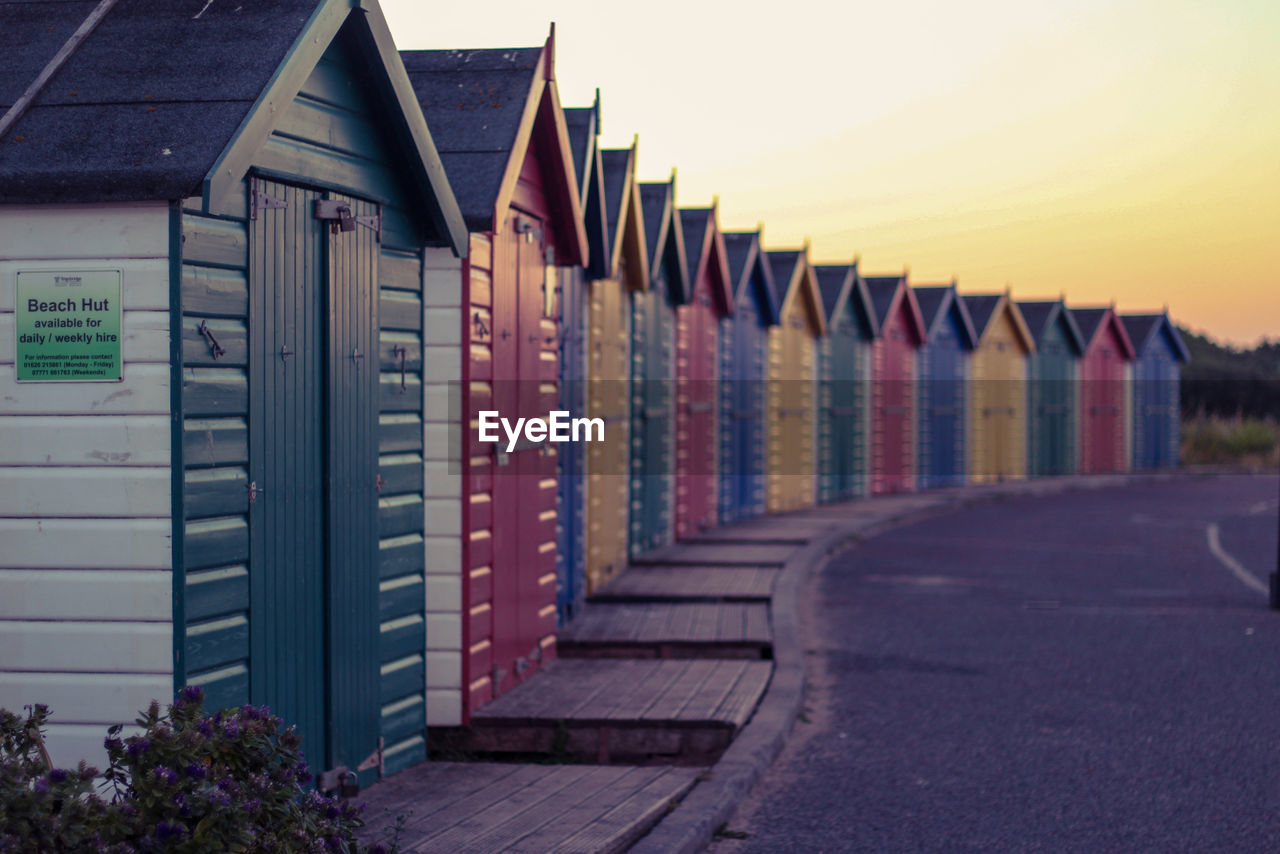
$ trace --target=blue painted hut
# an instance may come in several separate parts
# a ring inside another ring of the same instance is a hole
[[[1071,312],[1067,311],[1063,299],[1048,301],[1018,301],[1017,305],[1035,342],[1035,348],[1028,358],[1028,474],[1032,476],[1075,474],[1079,464],[1079,383],[1080,361],[1085,349],[1084,340]]]
[[[723,236],[733,292],[733,313],[721,319],[719,379],[721,415],[719,449],[719,514],[722,524],[763,515],[766,511],[766,459],[765,414],[769,348],[769,327],[778,324],[778,301],[771,269],[763,250],[760,230],[739,232],[725,232]]]
[[[875,314],[855,261],[851,264],[813,266],[827,321],[827,333],[818,343],[817,443],[817,493],[819,502],[835,502],[867,494],[869,490],[868,461],[869,457],[872,350],[875,334]]]
[[[1143,470],[1175,468],[1179,465],[1181,412],[1180,405],[1180,378],[1182,366],[1189,362],[1189,353],[1176,328],[1166,313],[1156,314],[1129,314],[1120,316],[1135,352],[1131,367],[1132,411],[1132,464],[1134,469]]]
[[[946,285],[913,287],[925,329],[924,343],[917,354],[918,482],[921,489],[953,487],[963,485],[967,477],[967,411],[970,355],[977,343],[977,334],[964,301],[958,298],[955,280]]]
[[[424,325],[424,298],[457,297],[457,280],[423,288],[431,265],[457,265],[467,250],[466,227],[377,2],[317,0],[251,4],[141,1],[123,3],[25,3],[0,5],[1,104],[7,107],[0,136],[0,331],[26,309],[14,291],[38,293],[56,275],[63,289],[99,287],[120,337],[107,345],[104,374],[27,385],[22,374],[30,351],[0,366],[0,465],[5,466],[0,528],[0,707],[49,702],[55,715],[46,737],[55,764],[102,763],[103,727],[132,721],[151,699],[168,700],[180,685],[202,685],[211,708],[265,703],[298,730],[313,769],[358,769],[361,782],[425,758],[427,659],[424,466],[449,464],[424,446],[424,346],[441,345],[457,360],[460,315],[441,326]]]

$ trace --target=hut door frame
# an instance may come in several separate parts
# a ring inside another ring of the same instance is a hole
[[[249,317],[251,347],[249,372],[250,694],[254,702],[264,702],[292,723],[299,723],[313,765],[364,771],[362,783],[373,776],[379,757],[377,531],[378,340],[376,299],[379,205],[315,188],[254,179],[250,222]],[[336,205],[346,206],[350,222],[346,227],[317,217]]]

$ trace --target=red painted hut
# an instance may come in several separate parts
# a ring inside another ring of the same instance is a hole
[[[916,378],[916,356],[926,337],[921,311],[905,274],[863,278],[875,315],[877,336],[872,346],[872,399],[871,490],[873,494],[912,491],[916,488],[917,457]]]
[[[428,407],[427,442],[450,446],[452,463],[427,470],[428,717],[434,725],[465,724],[471,711],[516,686],[554,655],[556,623],[556,458],[551,446],[522,441],[509,453],[506,442],[481,442],[477,413],[495,409],[502,418],[543,417],[558,406],[556,267],[586,264],[588,248],[570,141],[554,78],[554,33],[543,46],[525,49],[405,51],[401,57],[426,116],[470,233],[470,256],[458,266],[430,258],[424,285],[425,327],[454,344],[426,357]],[[460,445],[453,438],[460,412],[465,427]]]
[[[676,490],[675,535],[679,539],[713,526],[717,523],[718,361],[718,330],[720,321],[733,310],[726,251],[714,207],[678,210],[685,248],[689,287],[686,302],[677,308],[676,329]]]
[[[1080,461],[1079,472],[1088,474],[1121,472],[1127,469],[1127,430],[1129,423],[1126,411],[1126,366],[1134,358],[1134,350],[1123,324],[1112,307],[1068,308],[1086,345],[1079,367],[1080,387]]]

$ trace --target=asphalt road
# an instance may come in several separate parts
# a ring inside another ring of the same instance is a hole
[[[1275,852],[1280,849],[1280,617],[1246,576],[1265,582],[1276,563],[1277,477],[1196,478],[991,503],[886,532],[837,557],[810,583],[806,619],[810,686],[806,711],[782,756],[726,829],[740,838],[713,842],[710,852],[959,851]],[[1209,525],[1217,524],[1219,554],[1210,549]]]

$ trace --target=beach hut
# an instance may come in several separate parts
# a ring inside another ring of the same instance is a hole
[[[676,376],[676,312],[686,293],[687,269],[682,231],[675,207],[675,172],[668,182],[638,183],[650,276],[649,288],[632,293],[630,499],[629,550],[632,555],[671,543],[673,529],[675,416],[674,391]]]
[[[977,335],[977,344],[972,355],[970,379],[969,424],[969,474],[971,482],[980,483],[1024,478],[1027,470],[1027,399],[1026,382],[1029,356],[1035,351],[1034,341],[1016,304],[1008,291],[1003,293],[962,295]]]
[[[921,311],[925,332],[925,342],[918,352],[918,482],[921,489],[963,486],[967,476],[968,400],[970,355],[977,343],[977,335],[964,301],[959,298],[954,279],[950,284],[934,286],[914,286],[913,291]]]
[[[1132,468],[1142,470],[1175,468],[1179,464],[1181,415],[1180,402],[1180,382],[1181,366],[1189,362],[1189,353],[1176,327],[1165,312],[1158,314],[1127,314],[1120,317],[1135,354],[1130,366],[1133,423],[1132,430]]]
[[[588,415],[604,421],[604,440],[591,443],[587,449],[587,537],[586,582],[588,594],[598,589],[627,565],[628,549],[630,477],[629,454],[630,418],[631,294],[647,290],[649,278],[643,216],[635,178],[637,147],[635,143],[628,149],[602,149],[601,156],[609,244],[608,275],[591,281],[588,314]]]
[[[767,408],[767,510],[776,513],[812,506],[816,497],[816,369],[818,342],[826,330],[826,321],[807,246],[799,250],[766,251],[765,255],[780,293],[779,324],[769,329],[769,378]]]
[[[494,418],[544,418],[559,405],[557,266],[582,266],[589,253],[572,151],[554,80],[554,31],[543,46],[518,49],[403,51],[410,81],[428,119],[470,233],[470,251],[464,264],[431,264],[427,286],[439,282],[449,299],[430,297],[427,320],[466,335],[453,349],[427,353],[432,408],[427,439],[448,447],[459,413],[465,427],[451,467],[427,470],[428,582],[427,612],[429,720],[443,726],[467,723],[471,711],[520,684],[555,654],[556,623],[557,482],[555,447],[524,436],[511,446],[499,430],[481,433],[480,412],[498,413]]]
[[[1075,474],[1078,464],[1078,433],[1079,361],[1083,353],[1084,345],[1080,332],[1063,300],[1046,301],[1018,301],[1017,305],[1035,342],[1035,350],[1028,358],[1028,473],[1033,476]]]
[[[602,168],[597,142],[599,131],[599,93],[592,107],[567,108],[563,111],[578,185],[588,244],[588,257],[586,266],[563,266],[559,268],[558,318],[560,327],[559,374],[559,408],[577,418],[587,412],[589,300],[590,281],[608,276],[609,246],[605,210]],[[572,619],[585,596],[587,537],[586,473],[588,441],[562,443],[555,446],[558,474],[557,507],[557,604],[561,624]]]
[[[451,259],[466,252],[466,230],[377,3],[299,2],[253,5],[140,2],[115,4],[25,3],[0,26],[6,78],[0,92],[0,469],[0,707],[47,702],[55,715],[46,737],[55,764],[102,763],[102,731],[189,683],[205,687],[209,708],[265,703],[299,731],[313,769],[357,771],[360,783],[425,758],[423,343],[446,339],[456,348],[457,328],[423,328],[423,254]]]
[[[719,425],[718,396],[718,333],[721,320],[731,314],[733,303],[725,247],[718,224],[715,203],[709,208],[677,209],[686,256],[688,290],[686,301],[676,309],[676,482],[675,535],[678,540],[715,526],[718,516],[718,487],[717,454]]]
[[[1113,306],[1068,308],[1084,342],[1084,354],[1080,361],[1079,387],[1080,472],[1085,474],[1114,473],[1126,470],[1129,453],[1127,448],[1130,428],[1126,387],[1127,368],[1134,355],[1132,343]]]
[[[835,502],[866,494],[869,488],[867,463],[870,426],[871,355],[875,332],[873,311],[855,260],[852,264],[832,265],[813,265],[827,323],[827,333],[820,341],[818,356],[818,421],[817,488],[819,502]]]
[[[723,236],[733,293],[734,312],[721,319],[719,387],[720,391],[719,514],[721,522],[734,522],[766,513],[766,393],[768,380],[769,328],[778,323],[778,305],[772,273],[762,248],[760,230],[750,232],[725,232]]]
[[[872,305],[877,333],[872,352],[872,376],[871,493],[876,494],[915,490],[917,461],[916,374],[917,351],[926,337],[918,303],[904,275],[869,276],[863,279]]]

